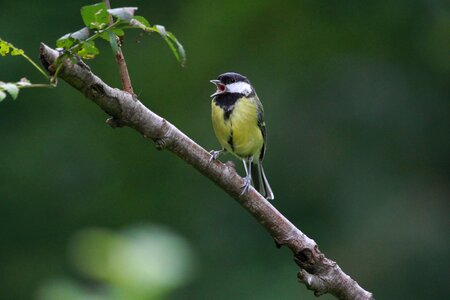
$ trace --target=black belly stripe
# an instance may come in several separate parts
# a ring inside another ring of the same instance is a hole
[[[228,120],[229,119],[232,112],[233,112],[234,106],[224,109],[224,120]]]
[[[227,142],[230,146],[233,152],[234,152],[234,144],[233,137],[233,133],[232,129],[231,129],[229,138]]]

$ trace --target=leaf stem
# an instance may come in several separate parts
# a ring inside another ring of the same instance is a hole
[[[41,73],[46,79],[50,79],[50,78],[47,73],[43,71],[43,69],[38,66],[33,60],[24,53],[22,53],[21,56],[22,56],[26,59]]]
[[[20,85],[16,86],[20,89],[29,88],[53,88],[56,86],[52,84],[30,84],[28,85]]]
[[[58,64],[57,68],[54,74],[50,79],[51,84],[55,84],[55,86],[57,82],[57,78],[61,69],[63,65],[63,64],[62,60],[58,58],[56,61]],[[58,61],[59,59],[59,63]]]

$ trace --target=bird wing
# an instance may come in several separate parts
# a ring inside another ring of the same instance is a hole
[[[264,142],[261,151],[260,155],[259,160],[262,161],[264,157],[266,149],[266,128],[264,120],[264,110],[262,104],[259,99],[257,95],[255,95],[255,99],[257,107],[257,122],[258,126],[261,131],[263,138]]]

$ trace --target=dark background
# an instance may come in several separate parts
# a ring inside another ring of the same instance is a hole
[[[209,96],[215,88],[207,81],[228,70],[248,75],[265,106],[268,141],[265,169],[276,196],[273,204],[305,233],[316,241],[327,256],[337,261],[343,270],[379,299],[444,299],[449,293],[449,183],[450,159],[449,44],[450,10],[447,1],[112,1],[112,6],[139,6],[138,14],[144,16],[153,24],[163,24],[178,37],[186,49],[188,60],[185,69],[179,66],[162,39],[156,35],[140,37],[135,31],[126,35],[124,50],[135,91],[149,108],[169,120],[206,149],[218,149],[211,125]],[[168,229],[188,244],[193,266],[180,283],[158,299],[315,299],[314,295],[296,281],[297,268],[288,249],[277,250],[269,235],[232,199],[212,183],[169,152],[158,152],[150,141],[127,128],[113,130],[105,124],[106,114],[62,81],[56,89],[21,90],[18,100],[5,99],[0,105],[0,299],[51,299],[48,290],[49,280],[61,278],[96,293],[99,286],[115,284],[93,279],[77,269],[70,257],[68,248],[79,231],[98,227],[117,233],[136,224],[155,224]],[[56,38],[83,27],[79,11],[81,6],[94,3],[87,1],[1,1],[0,36],[25,51],[37,61],[40,41],[54,46]],[[23,59],[16,57],[0,57],[0,81],[16,81],[25,76],[35,83],[44,79]],[[107,42],[98,41],[101,55],[87,64],[109,84],[120,88],[117,68]],[[116,295],[100,299],[124,299]]]

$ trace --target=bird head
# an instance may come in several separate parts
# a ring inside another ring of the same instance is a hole
[[[232,72],[228,72],[218,76],[218,78],[214,80],[210,80],[211,83],[215,84],[217,89],[216,92],[211,95],[212,98],[218,95],[229,93],[236,93],[241,94],[247,96],[252,93],[253,89],[248,79],[244,76],[237,73]]]

